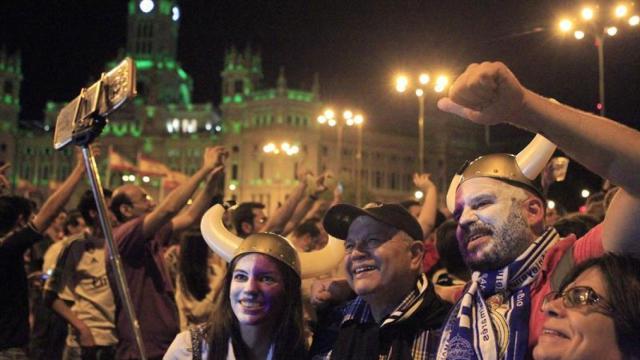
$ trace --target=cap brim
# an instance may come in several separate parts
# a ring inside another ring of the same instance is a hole
[[[346,240],[350,226],[355,219],[361,216],[369,216],[381,222],[385,222],[376,215],[355,206],[347,204],[337,204],[329,209],[329,210],[324,217],[323,224],[326,232],[337,239]]]

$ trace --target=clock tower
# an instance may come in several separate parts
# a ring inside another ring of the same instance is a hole
[[[138,79],[137,86],[138,96],[147,105],[166,105],[170,104],[186,106],[191,105],[192,80],[177,61],[177,44],[181,12],[176,0],[129,0],[128,30],[126,53],[136,59],[137,75]]]

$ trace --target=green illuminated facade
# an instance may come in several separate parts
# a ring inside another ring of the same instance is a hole
[[[247,46],[242,52],[233,47],[226,51],[221,72],[222,91],[219,105],[192,102],[193,80],[177,60],[176,54],[180,15],[177,2],[170,0],[130,0],[128,6],[128,34],[126,47],[119,58],[105,64],[105,71],[111,68],[127,55],[136,61],[138,97],[115,113],[100,138],[103,150],[100,165],[104,185],[113,188],[127,181],[128,173],[107,170],[107,148],[111,147],[134,164],[139,153],[157,160],[180,172],[192,174],[200,167],[204,147],[224,144],[231,152],[226,173],[227,198],[234,198],[238,201],[261,201],[271,210],[286,199],[297,182],[295,174],[305,169],[318,173],[331,169],[345,185],[345,201],[354,201],[355,185],[357,132],[355,128],[344,127],[341,169],[336,166],[337,128],[319,125],[316,120],[324,105],[321,101],[319,78],[315,76],[309,89],[290,88],[282,67],[273,87],[265,85],[261,55]],[[57,115],[64,104],[52,102],[46,104],[43,130],[17,130],[21,73],[19,55],[9,56],[0,51],[0,160],[13,162],[15,184],[20,179],[26,180],[45,194],[47,187],[66,178],[73,164],[73,148],[58,152],[52,149],[53,130]],[[397,126],[379,127],[372,124],[366,119],[363,135],[363,160],[361,177],[365,196],[363,200],[399,201],[410,197],[413,190],[412,175],[416,167],[416,133],[404,134],[397,132]],[[446,190],[447,182],[457,166],[471,156],[474,149],[468,127],[460,126],[448,119],[429,119],[427,146],[426,166],[441,191]],[[156,196],[162,196],[160,177],[143,180],[139,175],[134,181]],[[272,143],[279,146],[285,143],[299,150],[288,155],[264,152],[265,146]],[[462,136],[450,140],[446,133],[458,130]]]
[[[20,54],[9,54],[3,47],[0,51],[0,161],[5,162],[12,162],[15,146],[14,140],[17,133],[19,106],[19,96],[22,77],[21,66],[21,59]]]

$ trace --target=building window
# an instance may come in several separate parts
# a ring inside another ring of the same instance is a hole
[[[13,83],[9,80],[5,80],[3,88],[4,94],[12,94],[13,92]]]
[[[368,171],[363,169],[362,171],[361,169],[361,183],[364,185],[362,186],[366,186],[368,185],[369,177],[369,173]]]
[[[413,184],[413,178],[412,174],[406,174],[404,177],[404,189],[407,190],[411,189],[411,188]]]
[[[232,180],[237,180],[238,178],[238,166],[237,164],[233,164],[232,167],[232,171],[231,176]]]
[[[293,167],[293,177],[292,177],[293,179],[297,179],[298,171],[298,162],[294,162]]]
[[[265,163],[261,162],[259,164],[259,179],[264,179],[264,164]]]
[[[59,173],[58,180],[66,179],[68,177],[70,170],[69,165],[65,164],[64,164],[62,165],[61,165]]]
[[[30,166],[29,164],[25,164],[22,168],[22,178],[25,179],[29,179],[31,174],[30,173]]]
[[[383,175],[381,171],[375,171],[374,174],[374,187],[377,188],[382,188],[383,179]]]
[[[243,81],[241,80],[236,80],[234,83],[234,93],[243,93]]]
[[[390,173],[389,176],[389,180],[390,188],[397,191],[399,183],[398,185],[398,183],[399,177],[397,173]]]

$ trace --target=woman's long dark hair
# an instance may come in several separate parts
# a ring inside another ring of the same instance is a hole
[[[201,301],[211,290],[208,275],[208,260],[210,251],[206,243],[200,234],[194,231],[185,233],[182,238],[180,244],[180,253],[178,263],[178,267],[179,273],[177,277],[177,281],[181,281],[182,288],[196,300]]]
[[[561,286],[562,291],[583,272],[593,267],[597,268],[601,273],[604,280],[607,294],[603,294],[613,309],[612,317],[614,322],[616,340],[624,359],[637,359],[640,352],[640,305],[640,259],[627,255],[618,255],[609,253],[600,257],[587,260],[577,265],[565,278]]]
[[[270,332],[272,341],[274,345],[274,359],[306,359],[306,351],[303,331],[302,308],[301,281],[294,271],[280,261],[274,260],[274,262],[283,276],[285,304],[279,319],[275,323],[275,328]],[[228,342],[231,339],[236,358],[243,359],[248,358],[249,350],[242,339],[238,322],[230,303],[230,287],[234,269],[238,260],[246,255],[242,255],[231,262],[226,274],[222,291],[217,294],[213,311],[210,318],[207,333],[209,345],[209,360],[225,360],[227,356]]]

